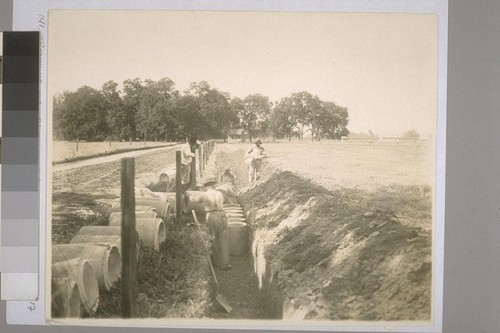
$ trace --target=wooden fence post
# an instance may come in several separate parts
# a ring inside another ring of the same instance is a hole
[[[201,146],[197,149],[198,155],[198,159],[199,174],[200,178],[203,177],[203,173],[202,158],[202,146]]]
[[[190,167],[190,180],[189,187],[190,189],[194,189],[195,188],[197,184],[196,169],[196,157],[192,157],[192,161]]]
[[[205,166],[207,165],[208,161],[209,154],[209,150],[208,143],[205,143],[204,152],[205,150],[205,157],[204,155],[205,159],[204,162]]]
[[[205,153],[204,148],[204,144],[201,144],[200,147],[200,162],[202,170],[203,171],[205,170],[204,163],[204,155]]]
[[[176,211],[175,209],[177,223],[181,224],[181,197],[182,191],[181,172],[181,151],[176,151]]]
[[[136,308],[135,304],[136,300],[136,271],[137,267],[136,264],[137,252],[135,234],[135,202],[134,183],[135,171],[134,158],[121,158],[121,202],[122,218],[121,237],[122,259],[122,274],[121,285],[122,291],[121,306],[122,318],[129,318],[136,317]]]

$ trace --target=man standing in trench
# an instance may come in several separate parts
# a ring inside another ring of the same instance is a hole
[[[213,253],[212,260],[215,265],[223,270],[228,270],[232,268],[229,262],[229,250],[228,227],[228,220],[225,212],[223,208],[223,204],[224,198],[222,193],[214,189],[213,187],[216,183],[215,179],[209,179],[204,183],[204,187],[206,187],[206,191],[209,195],[205,197],[204,203],[206,216],[206,221],[213,239]]]
[[[262,143],[260,139],[255,142],[255,146],[246,151],[245,156],[245,163],[249,164],[249,182],[256,181],[260,178],[260,171],[262,164],[262,159],[266,157],[265,150],[261,145]]]

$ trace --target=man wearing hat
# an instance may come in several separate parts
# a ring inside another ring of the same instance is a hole
[[[182,185],[189,185],[190,181],[191,164],[192,160],[195,155],[194,151],[197,145],[197,139],[192,137],[181,147],[181,179]]]
[[[262,143],[260,139],[255,142],[255,146],[246,151],[245,156],[245,161],[249,166],[249,182],[255,181],[260,178],[260,171],[262,164],[262,159],[266,157],[265,150],[261,145]]]
[[[213,250],[212,259],[215,265],[223,270],[227,270],[232,269],[229,260],[228,226],[228,220],[225,212],[223,208],[223,204],[224,198],[222,193],[214,189],[214,185],[216,184],[216,179],[210,178],[203,183],[209,196],[204,197],[204,202],[206,217],[206,223],[208,226],[213,239]]]

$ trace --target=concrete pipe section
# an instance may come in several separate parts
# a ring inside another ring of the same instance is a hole
[[[168,202],[170,207],[170,214],[173,214],[175,210],[176,204],[176,192],[152,192],[155,197],[159,198],[164,201]],[[184,196],[182,194],[181,197],[181,203],[182,201]]]
[[[232,217],[228,217],[228,222],[241,223],[245,223],[245,224],[247,223],[246,218],[240,218]]]
[[[239,212],[243,212],[243,209],[240,207],[234,207],[228,206],[230,207],[224,207],[224,210],[230,212],[228,211]]]
[[[238,204],[224,204],[224,210],[228,218],[229,222],[238,223],[246,223],[246,217],[244,214],[242,207]]]
[[[163,220],[159,218],[137,218],[136,221],[136,229],[138,233],[143,246],[147,247],[152,248],[158,252],[160,248],[160,245],[164,243],[166,239],[166,228]]]
[[[87,260],[80,258],[73,259],[56,263],[52,265],[52,279],[70,278],[75,280],[78,286],[81,302],[82,300],[83,308],[88,314],[92,315],[96,312],[99,302],[99,290],[98,283],[95,271],[92,265]]]
[[[226,215],[229,219],[229,217],[241,218],[245,218],[245,214],[244,216],[243,212],[239,212],[225,211]]]
[[[229,208],[240,208],[240,209],[242,208],[240,204],[235,203],[233,204],[225,204],[223,205],[224,209]]]
[[[82,235],[116,235],[121,236],[121,226],[82,226],[84,227],[80,228],[77,234]]]
[[[158,213],[154,208],[150,207],[153,210],[137,210],[137,206],[136,208],[135,215],[136,219],[139,218],[157,218],[159,217]],[[108,220],[110,225],[119,225],[121,224],[122,216],[121,212],[115,212],[111,213]],[[143,206],[141,207],[146,207],[147,206]]]
[[[236,210],[226,209],[224,210],[228,216],[230,214],[235,215],[243,215],[244,217],[244,213],[243,210]]]
[[[105,235],[93,234],[95,235],[89,234],[77,234],[71,239],[70,244],[77,244],[86,243],[102,245],[109,246],[116,246],[120,251],[121,247],[121,235],[118,234],[114,235]]]
[[[163,218],[169,217],[170,213],[170,205],[167,201],[160,199],[162,198],[146,197],[137,197],[136,196],[135,201],[136,206],[148,206],[152,207],[157,211],[159,216]],[[136,207],[136,211],[138,210]]]
[[[109,245],[74,243],[72,244],[60,244],[52,246],[52,263],[55,263],[80,257],[87,260],[91,264],[95,271],[98,282],[99,288],[102,291],[109,291],[111,288],[121,275],[121,256],[118,247],[114,245]]]
[[[167,184],[174,184],[176,179],[176,169],[174,168],[172,169],[165,169],[161,170],[159,176],[159,180],[163,182],[167,182]]]
[[[91,243],[97,240],[100,240],[105,242],[109,240],[111,245],[112,244],[116,245],[121,254],[121,220],[114,220],[115,225],[111,226],[85,226],[81,228],[78,232],[78,238],[73,238],[72,241],[74,243]],[[140,244],[140,240],[139,235],[136,230],[135,235],[137,250],[139,256]],[[99,236],[115,236],[113,237],[101,237]],[[100,237],[93,237],[98,236]]]
[[[136,202],[135,210],[136,212],[141,211],[153,211],[157,213],[158,215],[158,211],[153,207],[149,205],[138,205]],[[112,206],[110,212],[112,213],[117,212],[121,212],[121,206],[120,199],[116,199],[112,202]]]
[[[246,254],[249,248],[249,233],[248,224],[241,222],[229,222],[228,225],[229,250],[229,254],[235,256],[240,256]]]
[[[161,218],[136,218],[135,223],[138,239],[143,246],[152,248],[158,251],[160,246],[166,239],[166,228],[164,223]],[[121,227],[121,220],[110,221],[110,227]]]
[[[51,303],[51,313],[53,318],[69,318],[81,317],[82,311],[82,301],[79,290],[78,285],[74,279],[70,277],[62,277],[60,278],[52,278]]]

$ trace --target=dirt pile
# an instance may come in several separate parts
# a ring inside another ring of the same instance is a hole
[[[242,163],[243,151],[221,152],[217,160],[218,173],[228,166],[237,177],[237,185],[241,188],[240,201],[253,228],[253,244],[254,270],[267,300],[265,305],[268,315],[275,318],[329,320],[386,320],[391,321],[414,320],[430,320],[431,312],[432,267],[431,252],[431,190],[419,187],[393,185],[374,192],[346,188],[334,191],[329,191],[292,173],[264,168],[262,181],[250,188],[246,182],[246,169]]]

